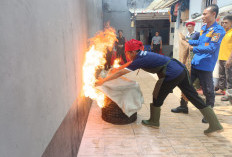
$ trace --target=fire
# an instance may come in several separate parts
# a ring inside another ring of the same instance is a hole
[[[115,59],[114,61],[113,68],[117,68],[120,67],[120,63],[119,65],[120,59]]]
[[[85,59],[83,67],[83,91],[85,96],[97,101],[97,104],[101,107],[103,107],[104,103],[104,94],[95,88],[95,83],[97,79],[96,74],[99,69],[103,69],[106,62],[105,56],[108,50],[112,51],[115,41],[117,40],[115,31],[116,30],[111,27],[107,26],[109,27],[107,28],[95,35],[95,37],[91,38],[90,41],[89,51],[85,53]]]

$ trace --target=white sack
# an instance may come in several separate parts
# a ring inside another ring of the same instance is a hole
[[[144,103],[144,99],[139,85],[137,82],[127,79],[123,78],[120,78],[106,82],[101,86],[95,87],[101,91],[108,97],[117,104],[128,117],[129,117],[136,112],[141,108],[143,103]]]

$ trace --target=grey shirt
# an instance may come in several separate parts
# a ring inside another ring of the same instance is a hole
[[[161,43],[162,39],[162,37],[160,36],[155,36],[152,38],[153,44],[155,44],[156,45]]]

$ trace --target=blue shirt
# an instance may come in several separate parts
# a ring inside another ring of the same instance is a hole
[[[198,40],[189,40],[189,44],[194,46],[193,50],[194,56],[191,63],[193,68],[200,70],[207,71],[213,71],[218,57],[220,46],[220,44],[225,34],[223,27],[222,27],[215,22],[215,23],[208,28],[207,27],[206,25],[202,26],[201,33],[200,31],[200,36]]]
[[[149,69],[156,68],[160,66],[164,65],[172,58],[170,58],[166,56],[160,55],[156,53],[144,51],[142,51],[138,53],[135,59],[126,69],[133,71],[141,68],[142,69]],[[175,61],[171,60],[167,66],[166,73],[165,81],[169,81],[174,79],[179,76],[184,69],[180,64]]]

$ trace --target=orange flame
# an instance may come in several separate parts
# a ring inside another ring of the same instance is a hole
[[[109,27],[103,31],[100,32],[90,39],[90,47],[89,51],[85,53],[85,59],[83,67],[83,91],[85,96],[97,101],[98,106],[103,107],[104,105],[104,94],[95,88],[96,76],[95,78],[97,70],[102,69],[103,69],[104,65],[106,62],[105,56],[107,52],[107,50],[112,51],[115,41],[117,40],[115,31],[116,30],[111,27]]]
[[[114,61],[113,68],[117,68],[120,67],[120,63],[119,65],[120,59],[115,59]]]

